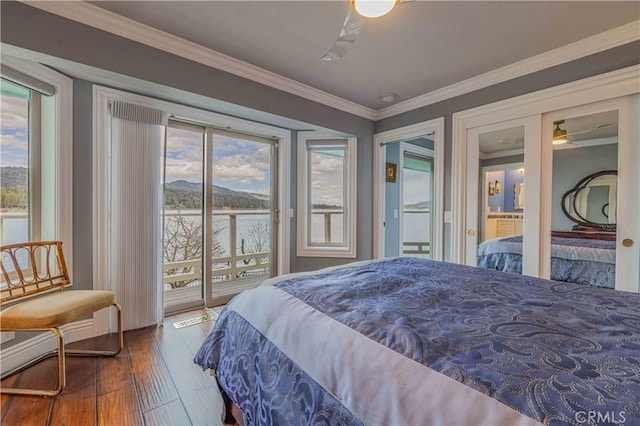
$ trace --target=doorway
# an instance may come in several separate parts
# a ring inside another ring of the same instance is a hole
[[[443,192],[444,172],[444,118],[432,120],[380,133],[374,135],[375,148],[374,153],[374,258],[401,256],[417,256],[443,261],[444,219],[444,196]]]

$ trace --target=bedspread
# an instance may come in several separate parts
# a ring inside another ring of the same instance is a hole
[[[640,296],[631,294],[415,258],[399,258],[383,261],[365,262],[302,275],[273,279],[236,297],[226,308],[194,359],[201,367],[214,369],[220,385],[242,410],[248,424],[370,424],[378,425],[475,424],[584,424],[584,416],[599,415],[599,424],[640,423]]]
[[[551,237],[551,279],[555,280],[607,288],[615,289],[615,241],[609,241],[556,237]],[[522,273],[522,236],[506,237],[496,238],[482,242],[478,248],[478,266],[487,269],[492,269],[507,272]]]

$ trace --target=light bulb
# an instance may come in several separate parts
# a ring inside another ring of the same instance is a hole
[[[399,0],[352,0],[352,4],[356,11],[361,15],[368,18],[374,18],[382,16],[386,14],[391,11],[398,1]]]

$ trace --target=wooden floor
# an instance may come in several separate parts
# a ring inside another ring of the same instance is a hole
[[[89,357],[67,357],[67,384],[61,394],[53,398],[2,395],[0,423],[4,426],[15,425],[63,425],[68,426],[103,425],[125,426],[134,425],[221,425],[222,399],[213,378],[192,362],[194,354],[213,325],[212,321],[177,329],[173,326],[174,322],[199,316],[204,311],[196,311],[166,318],[164,326],[147,328],[124,332],[124,350],[116,357],[93,358]],[[53,357],[2,381],[0,386],[47,386],[54,388],[57,375],[57,358]],[[106,342],[116,344],[115,336],[103,337],[70,344],[74,347],[90,347]]]

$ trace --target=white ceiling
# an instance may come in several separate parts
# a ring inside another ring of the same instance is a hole
[[[473,1],[417,1],[402,3],[387,16],[366,22],[357,41],[342,60],[330,62],[320,60],[336,39],[348,9],[348,1],[237,1],[99,1],[92,4],[323,91],[376,110],[391,105],[381,102],[378,95],[389,92],[398,94],[396,102],[401,102],[620,26],[640,19],[640,3],[635,1],[620,2],[576,1],[499,1],[495,2]]]

